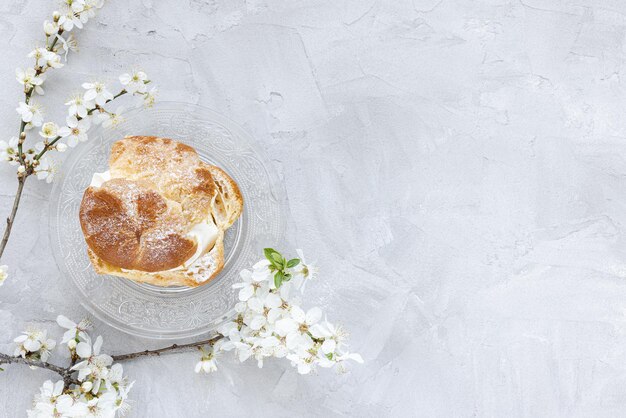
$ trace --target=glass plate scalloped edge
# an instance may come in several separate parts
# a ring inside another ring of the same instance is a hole
[[[158,339],[179,339],[209,333],[234,314],[237,292],[231,286],[237,280],[239,271],[252,265],[261,257],[263,246],[279,244],[284,239],[285,221],[288,208],[284,187],[262,153],[244,130],[231,120],[209,109],[198,105],[174,102],[159,102],[153,108],[132,110],[125,114],[125,120],[114,129],[92,128],[90,140],[69,151],[55,182],[51,195],[49,221],[50,242],[55,259],[64,277],[72,282],[83,306],[94,316],[114,328],[136,336]],[[90,264],[78,218],[78,212],[83,194],[94,172],[106,170],[111,143],[126,135],[153,135],[175,139],[194,146],[203,160],[219,166],[230,174],[238,184],[244,197],[244,210],[242,216],[227,232],[225,242],[225,267],[213,281],[206,285],[195,288],[161,288],[137,283],[117,277],[97,275]]]

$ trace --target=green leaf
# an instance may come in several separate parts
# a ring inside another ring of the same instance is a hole
[[[278,263],[282,263],[283,259],[283,258],[279,253],[275,252],[271,254],[272,259]]]
[[[282,284],[284,278],[284,274],[282,272],[278,271],[275,275],[274,277],[274,281],[276,288],[280,288],[280,287]]]
[[[287,262],[287,268],[292,268],[299,264],[300,262],[300,260],[296,258],[292,259]]]
[[[333,358],[333,353],[329,353],[325,355],[327,356],[326,357],[330,360],[334,359]]]
[[[273,261],[272,254],[276,253],[276,251],[274,249],[270,248],[265,248],[264,251],[265,256],[269,261]]]
[[[284,268],[284,264],[281,263],[282,257],[279,253],[275,250],[271,248],[265,248],[264,250],[264,254],[266,258],[271,264],[274,268],[278,270],[282,270]]]

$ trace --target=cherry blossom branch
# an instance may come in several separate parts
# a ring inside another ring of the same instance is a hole
[[[19,356],[11,356],[1,353],[0,354],[0,365],[5,364],[15,364],[26,365],[32,367],[36,367],[46,369],[54,372],[61,376],[67,386],[68,385],[73,383],[75,384],[79,384],[79,382],[71,377],[71,374],[74,372],[69,368],[72,366],[65,368],[46,362],[38,360],[23,358]]]
[[[21,120],[19,132],[18,153],[19,160],[21,165],[25,165],[25,159],[23,153],[23,144],[25,140],[25,130],[27,123]],[[47,51],[52,52],[59,38],[63,34],[64,30],[61,26],[53,39],[52,43],[48,46],[46,48]],[[25,89],[25,103],[28,105],[35,89],[33,86],[29,89]],[[36,65],[35,72],[35,77],[39,76],[45,72],[44,67]],[[27,176],[33,173],[32,171],[26,175]],[[0,254],[1,257],[1,251]]]
[[[19,206],[26,178],[33,173],[32,166],[29,166],[28,169],[21,173],[18,170],[18,187],[10,215],[7,217],[7,221],[2,240],[0,243],[0,258],[2,257],[10,236],[12,228]],[[21,120],[19,130],[17,152],[18,159],[21,166],[25,168],[25,156],[23,152],[23,144],[26,137],[25,130],[28,122]],[[52,42],[45,47],[48,52],[52,52],[59,38],[64,33],[64,28],[59,26]],[[25,84],[25,102],[28,106],[33,93],[36,89],[34,85],[27,88]],[[46,71],[43,66],[39,66],[37,61],[35,65],[35,77],[39,76]],[[50,35],[46,33],[46,44]],[[58,21],[59,18],[55,16],[55,21]]]
[[[48,151],[54,148],[54,146],[63,136],[57,136],[51,141],[45,145],[41,152],[34,157],[34,160],[38,160]],[[113,96],[113,98],[106,101],[105,104],[107,104],[120,97],[127,93],[126,89],[122,89],[119,93]],[[98,110],[102,112],[107,112],[102,106],[97,106],[93,109],[90,109],[87,113],[88,115],[92,115],[94,111]],[[77,118],[78,120],[82,120],[84,118]]]
[[[152,350],[147,350],[112,356],[113,361],[117,362],[121,362],[143,357],[159,356],[163,354],[174,354],[189,351],[192,349],[201,349],[206,346],[211,346],[224,337],[218,334],[211,338],[186,344],[174,344],[170,346]],[[0,366],[3,364],[17,364],[24,365],[46,369],[54,372],[61,376],[67,384],[81,384],[76,380],[71,377],[73,372],[72,368],[76,362],[76,355],[73,353],[69,366],[65,368],[43,361],[4,354],[0,352]]]
[[[37,360],[29,359],[18,356],[11,356],[6,354],[0,353],[0,364],[19,364],[42,368],[50,370],[64,377],[67,374],[68,370],[50,363]]]
[[[71,377],[74,372],[71,368],[75,365],[77,358],[75,352],[72,352],[69,366],[65,368],[44,361],[16,356],[11,356],[6,354],[0,353],[0,366],[3,364],[17,364],[40,368],[52,371],[59,375],[63,379],[65,388],[72,384],[80,385],[82,383]],[[201,349],[206,346],[211,346],[224,337],[218,334],[211,338],[191,343],[178,345],[174,344],[170,346],[153,350],[147,350],[112,356],[113,361],[117,362],[121,362],[143,357],[159,356],[163,354],[174,354],[191,350],[192,349]]]
[[[151,357],[152,356],[159,356],[162,354],[173,354],[186,351],[193,348],[199,349],[208,345],[212,345],[224,337],[218,333],[212,338],[182,345],[174,344],[170,346],[153,350],[147,350],[131,353],[112,356],[113,360],[119,362],[125,361],[145,356]]]

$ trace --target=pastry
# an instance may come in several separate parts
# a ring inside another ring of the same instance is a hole
[[[180,285],[193,287],[208,283],[222,269],[224,262],[223,234],[239,217],[243,208],[243,198],[236,183],[222,169],[202,162],[193,147],[169,139],[150,136],[133,136],[114,142],[109,160],[109,171],[94,174],[91,184],[85,191],[80,208],[80,222],[88,248],[89,257],[97,273],[113,275],[160,286]]]

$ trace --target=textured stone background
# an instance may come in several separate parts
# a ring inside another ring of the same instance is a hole
[[[328,371],[302,378],[284,362],[270,361],[263,370],[224,359],[217,375],[199,377],[192,372],[197,354],[139,361],[126,367],[138,384],[132,392],[135,417],[259,416],[510,416],[614,416],[626,413],[626,160],[626,93],[621,78],[626,62],[626,3],[618,0],[475,0],[353,0],[349,1],[111,0],[96,21],[79,34],[82,52],[71,57],[68,67],[51,75],[44,102],[50,116],[61,118],[59,103],[84,80],[104,74],[109,80],[133,64],[145,68],[162,91],[161,98],[207,105],[241,123],[268,151],[288,190],[291,213],[288,248],[301,247],[320,262],[324,275],[310,290],[310,303],[324,306],[330,316],[351,330],[352,348],[362,353],[368,363],[342,376]],[[0,350],[10,350],[12,337],[32,321],[51,327],[58,312],[77,318],[85,314],[59,273],[49,248],[47,218],[50,187],[32,180],[28,187],[14,236],[3,261],[11,266],[11,278],[0,290]],[[56,2],[40,0],[3,0],[0,4],[1,137],[15,135],[18,119],[13,109],[20,96],[13,70],[41,37],[41,24]],[[0,375],[0,417],[21,416],[47,373],[12,367]],[[108,351],[115,353],[157,344],[136,340],[99,324]],[[7,213],[15,187],[10,168],[0,167],[0,211]]]

